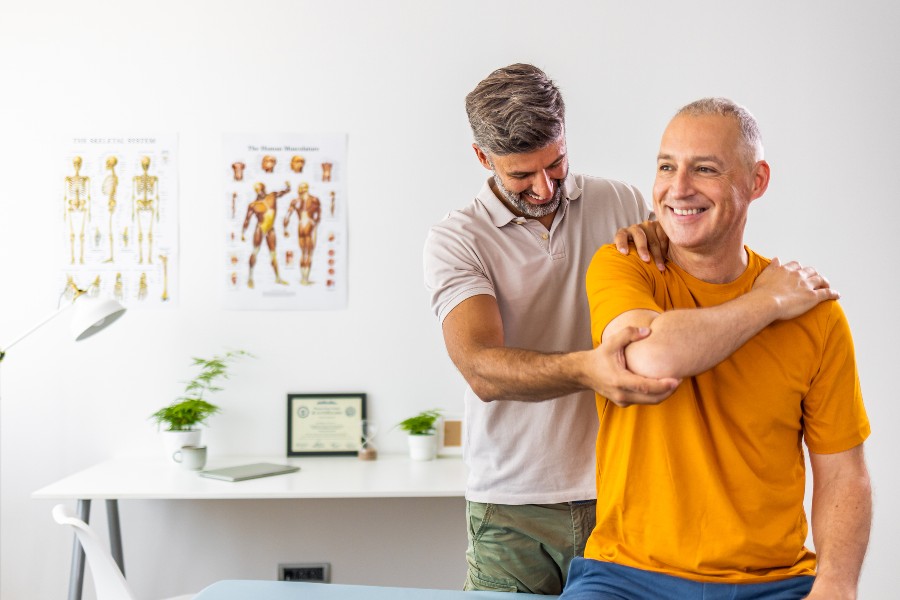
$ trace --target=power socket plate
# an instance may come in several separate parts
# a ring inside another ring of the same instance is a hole
[[[278,581],[298,581],[328,583],[330,582],[330,563],[283,563],[278,565]]]

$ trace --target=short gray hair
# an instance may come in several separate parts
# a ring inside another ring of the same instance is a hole
[[[745,147],[745,153],[748,160],[751,165],[763,159],[764,153],[760,129],[757,121],[753,115],[744,107],[727,98],[717,97],[711,97],[694,101],[680,109],[675,116],[699,116],[716,115],[735,118],[739,126],[741,139]]]
[[[560,90],[543,71],[532,65],[520,63],[497,69],[483,80],[466,96],[466,109],[475,142],[484,152],[499,156],[536,151],[558,140],[565,134],[565,108]]]

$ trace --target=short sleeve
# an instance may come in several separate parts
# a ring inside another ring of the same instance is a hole
[[[637,255],[633,247],[628,255],[622,255],[612,243],[600,248],[595,254],[589,266],[586,277],[586,288],[590,310],[593,345],[597,346],[607,325],[616,317],[630,310],[647,309],[662,313],[664,309],[654,297],[657,286],[653,276]]]
[[[821,366],[814,375],[808,392],[803,400],[803,426],[806,443],[810,451],[825,454],[841,452],[861,444],[871,434],[870,424],[864,407],[850,328],[841,306],[836,302],[831,302],[831,309],[825,323]]]
[[[487,276],[485,269],[475,250],[459,233],[439,225],[431,229],[426,239],[424,250],[424,268],[425,286],[429,293],[431,309],[441,322],[451,310],[467,298],[482,294],[496,296],[493,284]]]

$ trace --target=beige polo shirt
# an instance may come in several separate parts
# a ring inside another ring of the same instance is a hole
[[[452,309],[471,296],[487,294],[497,298],[507,346],[545,352],[565,352],[592,348],[590,322],[585,289],[585,272],[596,249],[612,241],[617,229],[647,219],[650,214],[638,189],[622,182],[570,174],[564,182],[564,196],[549,232],[536,220],[516,216],[494,194],[486,182],[472,204],[451,213],[429,231],[424,249],[425,279],[433,310],[441,322]],[[594,457],[597,423],[593,392],[582,392],[540,402],[499,401],[484,403],[467,387],[465,394],[465,459],[469,468],[467,498],[472,501],[505,504],[555,503],[595,498]]]

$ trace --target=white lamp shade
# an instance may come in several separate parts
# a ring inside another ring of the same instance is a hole
[[[71,332],[76,341],[81,341],[100,331],[123,315],[126,309],[116,301],[111,299],[96,299],[84,296],[77,299],[73,308],[74,312],[71,322]]]

